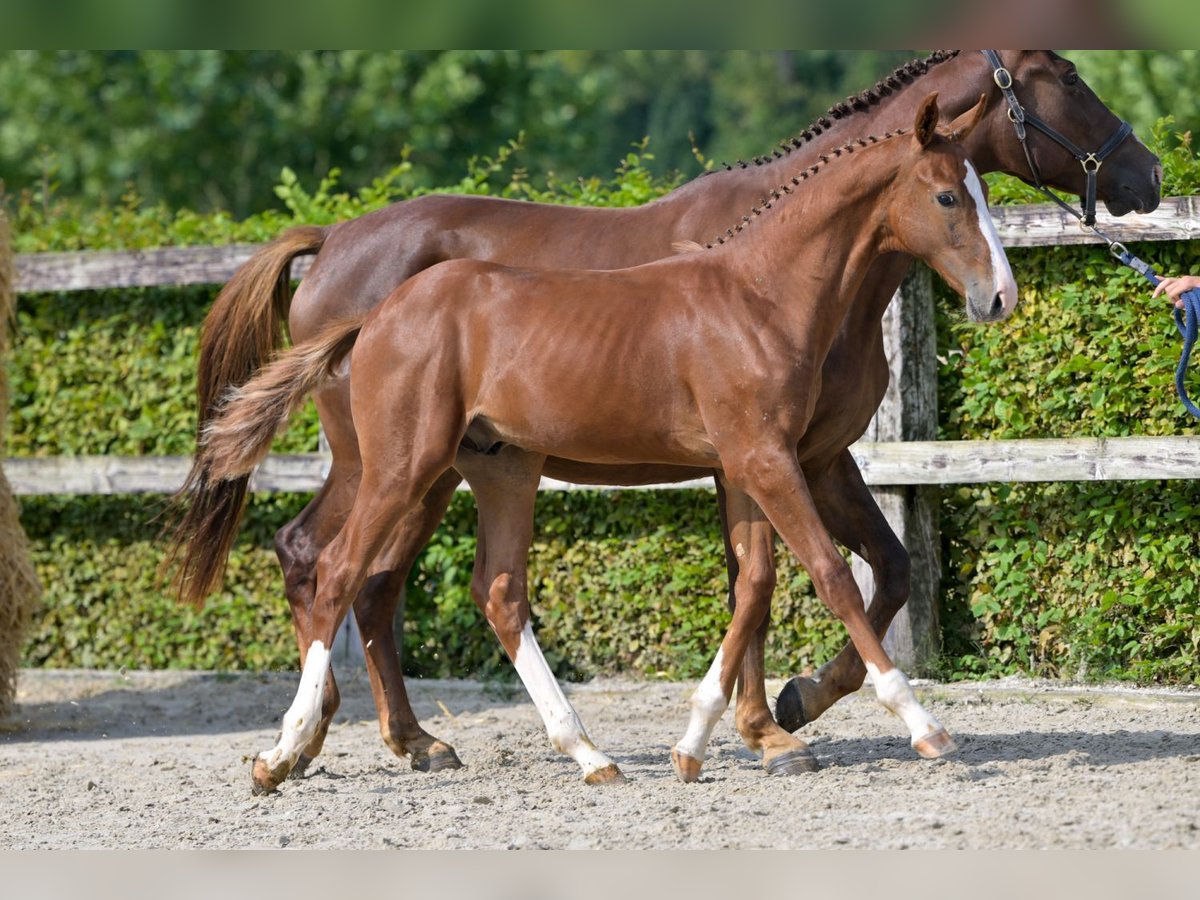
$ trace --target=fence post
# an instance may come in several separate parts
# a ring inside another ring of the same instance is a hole
[[[914,266],[887,308],[883,321],[885,351],[888,358],[891,377],[885,398],[862,440],[869,441],[935,440],[937,435],[937,390],[936,331],[931,270],[920,263]],[[929,669],[940,649],[938,606],[941,573],[938,489],[930,485],[872,487],[872,493],[892,527],[909,552],[912,560],[911,595],[906,605],[895,618],[884,641],[885,648],[899,666],[913,673]],[[853,575],[868,602],[873,595],[874,583],[870,567],[855,555],[852,560]]]

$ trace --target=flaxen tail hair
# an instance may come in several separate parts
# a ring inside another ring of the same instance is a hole
[[[296,257],[318,253],[326,238],[328,230],[316,227],[291,228],[244,263],[218,296],[203,325],[197,371],[198,443],[220,402],[230,389],[244,384],[284,345],[284,326],[291,300],[291,263]],[[173,570],[172,587],[180,599],[198,606],[219,585],[228,555],[238,530],[248,490],[248,476],[224,481],[209,479],[196,460],[167,512],[168,549],[160,570],[160,577]]]
[[[267,455],[274,437],[285,428],[291,416],[303,403],[307,396],[338,376],[339,364],[352,348],[364,321],[361,316],[333,323],[314,339],[299,345],[284,353],[243,386],[232,390],[214,418],[205,428],[197,456],[197,465],[203,468],[210,480],[229,480],[245,476]]]

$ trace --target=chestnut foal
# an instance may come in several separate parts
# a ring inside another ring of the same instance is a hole
[[[864,279],[880,256],[901,252],[924,260],[965,297],[970,318],[992,322],[1010,314],[1018,294],[988,211],[981,183],[960,144],[982,118],[985,100],[954,122],[946,136],[938,134],[935,93],[920,105],[913,130],[849,143],[779,188],[741,236],[710,250],[616,271],[528,270],[469,260],[445,262],[409,280],[366,318],[336,324],[283,356],[231,396],[206,433],[197,462],[213,480],[241,477],[267,453],[273,435],[307,394],[343,374],[349,352],[351,401],[363,463],[361,487],[342,529],[320,554],[310,643],[305,649],[300,687],[275,747],[255,758],[252,773],[256,791],[273,790],[286,778],[319,727],[331,640],[397,523],[418,508],[434,483],[452,467],[460,467],[476,492],[480,538],[472,591],[539,710],[554,747],[574,757],[589,784],[624,780],[616,765],[593,745],[542,657],[529,620],[525,570],[538,482],[547,456],[600,464],[661,464],[715,469],[733,509],[760,510],[810,573],[818,594],[844,623],[884,706],[903,719],[919,754],[934,758],[954,749],[952,738],[922,706],[882,648],[848,567],[823,526],[801,466],[819,470],[834,463],[842,448],[797,454],[819,396],[822,364]],[[767,616],[768,597],[750,593],[739,601],[714,662],[694,696],[691,722],[671,756],[684,781],[698,778],[710,732],[731,699],[745,651]],[[730,521],[732,535],[753,534],[755,521]],[[460,458],[463,443],[489,451],[467,463]]]
[[[197,379],[202,431],[228,387],[245,383],[282,342],[284,317],[296,343],[308,340],[337,318],[368,312],[408,277],[441,260],[466,257],[533,267],[622,268],[669,256],[673,241],[707,237],[736,219],[794,173],[858,134],[886,131],[909,123],[922,98],[937,89],[943,114],[960,115],[985,91],[990,99],[984,119],[964,144],[978,172],[1005,171],[1078,194],[1085,190],[1083,171],[1071,154],[1039,132],[1030,131],[1030,144],[1040,175],[1032,174],[990,66],[981,53],[941,53],[902,66],[870,90],[841,103],[776,153],[694,180],[653,204],[622,210],[553,206],[480,197],[426,196],[327,228],[295,228],[254,255],[222,291],[205,322]],[[383,739],[392,750],[425,772],[460,765],[454,750],[422,729],[408,702],[391,624],[411,565],[439,522],[460,478],[448,471],[414,512],[402,521],[355,603]],[[874,265],[825,361],[820,396],[803,443],[847,447],[862,434],[883,395],[889,377],[878,318],[911,264],[903,254],[888,254]],[[300,515],[278,532],[276,543],[300,647],[310,643],[317,555],[341,527],[355,497],[360,465],[346,379],[339,379],[314,396],[334,456],[326,483]],[[880,636],[908,596],[908,554],[882,516],[847,449],[822,471],[804,467],[814,502],[835,540],[871,561],[877,587],[867,615]],[[172,538],[182,596],[196,603],[218,586],[239,521],[248,479],[211,482],[195,467],[182,497],[186,510]],[[1003,60],[1020,101],[1073,143],[1090,150],[1104,144],[1121,124],[1079,77],[1070,61],[1048,51],[1005,51]],[[772,774],[804,771],[812,765],[786,756],[762,686],[765,623],[746,654],[737,707],[737,729]],[[760,513],[728,510],[718,481],[732,600],[773,588],[772,536]],[[1127,138],[1098,171],[1097,192],[1113,215],[1156,207],[1161,173],[1157,158],[1135,139]],[[852,644],[816,675],[792,679],[775,709],[786,729],[795,730],[862,683],[866,670]],[[640,484],[701,477],[706,471],[658,464],[600,465],[550,458],[546,475],[586,484]],[[326,682],[321,722],[296,771],[318,754],[340,697],[332,672]],[[293,299],[288,287],[290,261],[300,254],[318,255]],[[750,516],[766,534],[754,540],[732,540],[727,524]]]

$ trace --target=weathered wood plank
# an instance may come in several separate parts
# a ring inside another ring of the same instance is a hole
[[[220,246],[174,247],[127,251],[92,251],[22,254],[17,256],[17,291],[22,293],[204,284],[222,284],[230,278],[235,270],[262,245],[234,244]],[[293,262],[292,275],[298,279],[306,272],[312,257],[301,257]]]
[[[235,244],[222,246],[178,247],[125,251],[95,251],[19,254],[16,259],[18,293],[91,290],[95,289],[224,283],[260,245]],[[1051,203],[998,207],[992,210],[1003,243],[1009,247],[1020,247],[1096,243],[1098,238],[1080,229],[1076,221]],[[1102,216],[1101,227],[1115,238],[1124,242],[1143,241],[1188,240],[1200,236],[1200,196],[1166,198],[1154,213],[1117,219]],[[293,277],[301,278],[311,262],[311,257],[300,257],[293,264]]]
[[[1003,244],[1007,247],[1025,247],[1095,243],[1102,243],[1095,235],[1081,228],[1077,220],[1052,203],[1014,206],[993,207],[991,211]],[[1200,221],[1196,218],[1200,207],[1200,196],[1166,197],[1154,212],[1143,215],[1129,215],[1119,219],[1105,216],[1102,205],[1097,225],[1113,239],[1127,243],[1140,241],[1189,240],[1200,235]]]
[[[851,448],[869,486],[968,484],[972,483],[1200,479],[1200,436],[1170,436],[1002,441],[943,441],[861,442]],[[186,457],[77,456],[79,457],[7,458],[2,463],[16,495],[72,494],[171,493],[181,484],[190,461]],[[314,491],[322,484],[329,457],[313,454],[269,456],[251,482],[255,491]],[[544,477],[542,490],[643,490],[711,487],[711,479],[629,488],[614,486],[577,486]]]
[[[943,485],[975,483],[1151,480],[1200,478],[1200,436],[1169,436],[1165,437],[1137,437],[944,442],[934,441],[857,444],[852,449],[868,484],[932,484]]]

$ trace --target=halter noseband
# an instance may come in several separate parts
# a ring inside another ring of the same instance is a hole
[[[1033,179],[1033,186],[1090,228],[1095,225],[1097,173],[1102,163],[1132,132],[1132,126],[1123,120],[1114,134],[1095,153],[1087,153],[1031,112],[1023,108],[1015,96],[1011,73],[1003,65],[996,50],[982,50],[983,54],[993,69],[993,77],[1009,107],[1008,114],[1026,157]],[[1040,173],[1027,144],[1026,124],[1040,131],[1068,151],[1081,163],[1087,178],[1086,192],[1082,200],[1082,215],[1044,187]]]

